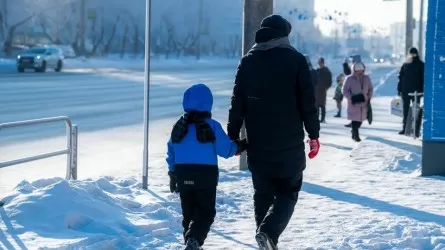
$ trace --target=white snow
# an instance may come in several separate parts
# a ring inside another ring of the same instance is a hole
[[[64,176],[64,156],[0,170],[0,189],[5,205],[0,211],[0,248],[15,249],[181,249],[181,212],[178,195],[168,193],[168,179],[165,161],[165,145],[171,127],[176,118],[177,102],[160,102],[165,96],[154,96],[154,103],[159,102],[152,112],[162,117],[151,122],[149,187],[147,191],[141,189],[142,129],[140,125],[113,128],[103,131],[86,131],[81,133],[79,144],[79,181],[67,181],[53,176]],[[370,68],[376,86],[380,78],[385,79],[377,90],[377,97],[373,99],[374,123],[370,126],[365,122],[361,132],[363,141],[359,144],[351,142],[349,129],[343,127],[347,120],[331,118],[335,112],[331,89],[328,101],[328,123],[322,125],[320,155],[313,160],[308,160],[303,189],[293,217],[279,243],[281,249],[445,249],[445,178],[420,178],[421,141],[396,134],[401,126],[400,118],[389,115],[389,104],[395,91],[396,76],[390,73],[394,68]],[[253,215],[252,186],[249,173],[237,170],[238,158],[220,161],[220,183],[217,197],[217,217],[204,248],[209,249],[257,249],[254,239],[255,228]],[[172,95],[177,95],[194,80],[206,82],[217,94],[215,117],[225,125],[232,78],[234,73],[233,69],[223,72],[156,73],[153,77],[155,86],[168,86]],[[12,158],[28,153],[37,153],[63,144],[63,139],[59,137],[2,145],[0,156]],[[119,72],[112,78],[140,82],[141,73]],[[171,115],[162,116],[165,111]]]

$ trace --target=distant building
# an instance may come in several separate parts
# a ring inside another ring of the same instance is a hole
[[[406,50],[405,48],[406,26],[406,22],[397,22],[390,25],[390,39],[391,43],[394,48],[394,53],[403,54],[405,54]],[[418,47],[419,47],[419,22],[415,19],[415,24],[413,32],[413,46]],[[423,40],[424,38],[423,48],[418,49],[424,51],[425,47],[425,40],[426,22],[423,22],[423,33],[424,31]]]

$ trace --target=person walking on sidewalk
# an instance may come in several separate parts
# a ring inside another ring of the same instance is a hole
[[[211,112],[213,101],[213,96],[209,88],[203,84],[196,84],[185,91],[183,99],[183,107],[185,114],[177,121],[172,130],[170,139],[168,143],[167,159],[170,181],[170,192],[179,192],[183,218],[182,222],[184,239],[186,244],[186,250],[199,250],[204,243],[216,215],[215,203],[219,172],[217,156],[228,158],[240,154],[247,146],[245,140],[231,141],[218,122],[211,117]]]
[[[325,123],[326,110],[326,106],[327,92],[332,85],[332,74],[328,67],[325,64],[325,59],[323,58],[319,58],[318,63],[319,68],[317,70],[318,81],[316,87],[316,97],[317,107],[319,115],[320,121],[321,123]]]
[[[247,153],[248,159],[248,167],[251,172],[254,190],[254,208],[257,233],[255,237],[260,249],[272,250],[277,248],[279,238],[287,226],[293,214],[303,182],[303,171],[306,167],[306,161],[304,141],[305,137],[304,128],[308,134],[310,151],[309,158],[313,158],[318,154],[320,125],[317,114],[314,89],[308,64],[304,56],[290,45],[288,36],[292,30],[289,22],[279,15],[271,15],[262,20],[260,28],[256,33],[254,47],[243,56],[237,69],[229,113],[228,126],[228,134],[232,140],[239,140],[241,127],[245,124],[248,143]]]
[[[361,57],[361,56],[357,54],[349,57],[350,58],[352,62],[350,66],[348,63],[348,59],[345,59],[345,60],[342,66],[343,66],[343,73],[346,75],[344,76],[348,76],[352,74],[352,70],[351,69],[354,64],[358,62],[362,62]],[[347,124],[344,126],[349,128],[352,127],[352,123],[351,122]]]
[[[317,72],[313,67],[310,59],[308,55],[304,55],[306,59],[310,72],[312,81],[314,88],[315,90],[317,85],[318,79]]]
[[[419,93],[423,93],[424,89],[424,62],[420,60],[417,48],[411,48],[409,51],[408,60],[402,66],[399,73],[398,80],[399,78],[397,89],[398,95],[402,97],[403,105],[403,127],[399,134],[404,135],[407,122],[407,119],[411,103],[414,102],[414,97],[408,95],[416,91]],[[417,98],[417,104],[420,103],[420,98]],[[416,135],[418,135],[420,131],[416,131]]]
[[[365,74],[365,66],[362,62],[358,62],[353,65],[353,74],[346,77],[343,88],[343,94],[348,101],[348,105],[347,110],[348,118],[351,122],[352,126],[351,135],[352,133],[352,139],[357,142],[360,142],[361,140],[359,133],[359,129],[364,121],[368,119],[368,111],[369,103],[373,95],[373,86],[371,80],[369,76]]]
[[[339,118],[341,117],[342,107],[342,102],[344,97],[342,92],[343,84],[345,77],[343,73],[341,73],[337,76],[336,80],[337,84],[335,91],[334,98],[333,98],[336,102],[337,107],[338,111],[336,115],[333,117]]]

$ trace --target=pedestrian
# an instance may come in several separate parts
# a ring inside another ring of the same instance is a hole
[[[337,76],[336,80],[337,84],[335,91],[334,98],[333,98],[336,102],[337,109],[338,111],[336,115],[334,117],[338,118],[341,117],[342,109],[342,105],[343,97],[344,97],[342,92],[343,84],[345,77],[343,73],[341,73]]]
[[[213,99],[210,89],[205,84],[197,84],[186,90],[183,99],[183,107],[185,114],[177,121],[172,130],[170,139],[168,143],[167,161],[169,169],[170,187],[171,192],[179,192],[183,217],[182,224],[184,229],[183,234],[187,250],[196,250],[201,249],[213,222],[216,214],[215,204],[216,200],[216,191],[219,173],[217,157],[229,158],[242,152],[246,146],[246,140],[231,141],[218,122],[212,119],[211,114]]]
[[[318,79],[316,70],[314,69],[312,64],[308,55],[304,55],[310,71],[312,81],[314,88],[315,89],[317,85]]]
[[[342,62],[343,74],[346,76],[350,75],[352,73],[349,63],[348,64],[349,59],[347,56],[344,60],[343,64]]]
[[[260,248],[269,250],[276,249],[280,237],[292,216],[303,181],[303,171],[306,167],[306,161],[304,140],[305,136],[303,128],[308,132],[309,152],[309,158],[314,158],[317,154],[320,146],[318,141],[320,126],[317,114],[314,89],[308,64],[304,56],[290,45],[288,36],[292,30],[289,22],[279,15],[271,15],[262,20],[260,27],[255,36],[255,44],[241,60],[237,70],[229,114],[228,133],[232,140],[237,140],[240,136],[240,131],[244,123],[246,128],[248,144],[247,152],[248,160],[248,167],[251,172],[254,190],[254,208],[257,231],[255,238]]]
[[[345,59],[345,62],[343,64],[343,69],[345,76],[348,76],[352,74],[352,70],[351,69],[354,64],[358,62],[362,62],[361,57],[360,55],[356,54],[351,56],[350,57],[351,61],[351,65],[348,64],[347,59]],[[352,123],[351,122],[347,124],[344,126],[349,128],[352,127]]]
[[[344,97],[348,100],[347,115],[348,120],[350,120],[352,125],[351,133],[352,135],[352,139],[357,142],[361,141],[359,133],[359,129],[364,121],[368,119],[368,109],[370,101],[373,95],[373,86],[371,80],[369,76],[365,74],[365,66],[362,62],[358,62],[353,65],[353,74],[346,77],[343,88],[343,93]]]
[[[325,59],[321,57],[318,61],[317,78],[318,80],[316,88],[316,95],[317,109],[321,123],[325,123],[326,110],[326,106],[327,92],[332,85],[332,74],[328,67],[327,67],[325,63]]]
[[[398,95],[402,97],[403,105],[403,127],[399,134],[404,135],[407,122],[407,118],[409,111],[411,103],[414,102],[414,97],[408,95],[416,91],[419,93],[423,93],[424,89],[424,62],[420,60],[417,48],[412,47],[409,51],[408,59],[402,66],[399,73],[398,80],[399,78],[397,89]],[[417,135],[420,133],[420,128],[415,130]],[[420,98],[417,98],[417,104],[421,103],[420,102]]]

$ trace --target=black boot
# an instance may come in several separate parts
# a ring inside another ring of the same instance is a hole
[[[359,130],[360,129],[356,128],[356,136],[355,141],[357,142],[361,142],[361,139],[359,135]]]
[[[348,128],[352,127],[352,122],[350,123],[345,125],[345,127],[349,127]]]
[[[341,112],[340,109],[334,117],[336,118],[340,118],[341,116]]]
[[[356,142],[361,142],[360,135],[359,137],[359,132],[358,128],[352,128],[352,139]]]
[[[325,119],[326,113],[326,109],[325,107],[321,107],[321,118],[320,122],[322,123],[326,123]]]

